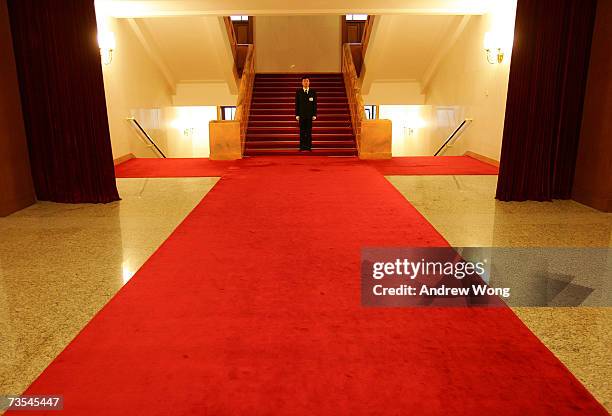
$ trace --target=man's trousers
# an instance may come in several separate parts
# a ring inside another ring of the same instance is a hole
[[[300,128],[300,150],[311,150],[312,146],[312,116],[300,116],[299,122]]]

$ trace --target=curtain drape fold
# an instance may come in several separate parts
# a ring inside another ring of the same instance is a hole
[[[114,201],[119,199],[116,187],[100,57],[96,39],[96,18],[93,0],[9,0],[8,2],[24,117],[33,178],[38,199],[69,203],[102,203]]]
[[[500,165],[496,198],[505,201],[570,199],[582,116],[582,111],[596,6],[596,0],[518,0],[517,7],[514,44],[512,53]]]

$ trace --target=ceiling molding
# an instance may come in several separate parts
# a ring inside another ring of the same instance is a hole
[[[231,94],[238,94],[239,85],[234,70],[235,64],[232,52],[232,47],[223,16],[211,16],[204,19],[215,19],[215,22],[212,22],[204,26],[208,32],[214,46],[213,48],[213,52],[221,69],[224,79],[224,81],[227,85]]]
[[[151,59],[156,65],[159,70],[162,74],[172,94],[176,94],[176,82],[172,73],[164,61],[158,48],[143,21],[141,21],[131,18],[127,19],[130,26],[136,36]]]
[[[340,15],[348,13],[371,14],[456,15],[472,14],[479,15],[486,13],[491,4],[491,0],[404,0],[397,6],[398,2],[394,0],[355,0],[348,2],[341,0],[312,0],[308,3],[311,7],[304,7],[304,2],[300,0],[286,0],[281,3],[263,0],[110,0],[97,0],[96,5],[103,8],[109,16],[126,18],[143,17],[178,16],[215,15],[225,16],[241,14],[254,16],[259,15],[302,15],[333,14]]]
[[[419,79],[393,79],[389,78],[389,79],[382,78],[378,78],[373,82],[380,83],[419,83]]]
[[[223,79],[184,79],[179,81],[179,84],[225,84],[227,80]]]
[[[441,63],[458,39],[471,19],[471,15],[463,15],[465,16],[458,17],[456,23],[451,26],[444,37],[444,42],[441,46],[424,73],[421,84],[421,91],[424,95],[433,77],[436,73]]]
[[[376,16],[370,34],[369,42],[363,62],[365,69],[361,82],[361,91],[362,95],[368,95],[374,78],[373,74],[376,72],[376,67],[374,63],[380,55],[383,48],[382,46],[386,40],[388,35],[389,27],[387,23],[388,16]]]

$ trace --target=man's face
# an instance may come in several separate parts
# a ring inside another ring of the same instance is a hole
[[[306,79],[302,79],[302,84],[303,88],[309,88],[309,84],[310,82],[308,78],[304,78]]]

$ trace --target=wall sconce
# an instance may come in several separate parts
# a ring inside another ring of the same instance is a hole
[[[500,41],[490,32],[486,32],[484,38],[484,47],[486,54],[487,61],[491,64],[502,63],[504,57],[504,53],[498,41]]]
[[[98,33],[98,42],[102,59],[103,65],[108,65],[112,62],[113,56],[113,52],[116,46],[116,42],[115,37],[113,32],[107,31],[102,31]]]

